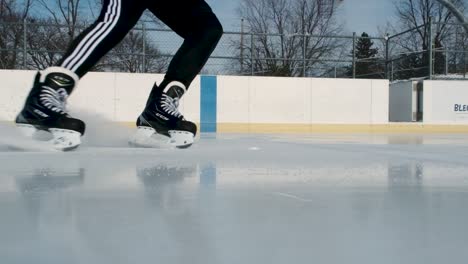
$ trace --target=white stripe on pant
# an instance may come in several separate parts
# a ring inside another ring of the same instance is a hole
[[[96,47],[113,29],[117,23],[120,17],[121,11],[121,0],[111,0],[108,6],[105,16],[104,21],[97,24],[95,28],[85,36],[75,49],[73,53],[63,62],[61,66],[72,71],[73,72],[77,70],[86,59],[92,53]]]

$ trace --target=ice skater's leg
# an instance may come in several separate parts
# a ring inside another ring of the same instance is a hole
[[[141,4],[142,0],[104,0],[102,9],[98,19],[75,39],[72,42],[66,53],[57,65],[77,74],[80,77],[84,76],[99,60],[121,41],[134,26],[137,22],[146,8]]]
[[[53,136],[52,144],[55,148],[63,150],[74,149],[81,144],[81,137],[85,131],[85,123],[81,120],[70,116],[67,111],[66,104],[67,99],[74,89],[80,77],[86,74],[96,62],[119,42],[121,41],[138,20],[144,9],[136,4],[141,0],[104,0],[102,10],[96,22],[73,41],[64,57],[57,66],[48,68],[37,73],[32,87],[22,110],[17,116],[15,121],[18,127],[28,136],[33,136],[35,132],[41,130],[50,132]]]
[[[138,130],[136,135],[130,140],[133,145],[152,147],[156,145],[152,139],[155,133],[169,137],[169,142],[175,146],[181,148],[189,147],[193,143],[197,130],[196,124],[185,119],[178,109],[179,101],[195,77],[201,70],[216,46],[222,34],[222,26],[208,5],[204,0],[173,0],[169,1],[153,1],[148,9],[185,40],[173,58],[163,81],[159,86],[155,84],[148,99],[146,106],[136,123]]]
[[[200,72],[215,48],[223,33],[223,29],[219,21],[207,3],[203,0],[174,0],[170,1],[155,1],[153,6],[149,5],[149,10],[153,12],[157,17],[184,39],[183,43],[174,56],[169,66],[164,81],[160,86],[162,90],[169,82],[178,81],[188,87],[196,76]]]

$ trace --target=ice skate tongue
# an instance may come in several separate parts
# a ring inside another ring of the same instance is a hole
[[[168,88],[170,89],[166,89],[166,95],[170,96],[172,98],[181,98],[185,92],[185,90],[181,87],[174,85]]]
[[[163,93],[173,98],[181,98],[186,91],[186,88],[184,84],[180,82],[176,81],[171,81],[173,82],[168,83],[163,90]]]

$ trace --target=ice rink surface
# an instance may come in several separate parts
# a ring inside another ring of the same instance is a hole
[[[136,149],[113,143],[99,145],[91,140],[76,151],[67,153],[20,152],[0,148],[0,264],[41,263],[56,264],[199,263],[207,264],[272,263],[387,263],[392,264],[465,263],[468,257],[468,135],[275,135],[203,134],[193,147],[185,150],[157,149]]]

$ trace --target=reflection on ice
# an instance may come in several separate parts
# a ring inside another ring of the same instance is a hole
[[[196,177],[197,168],[195,166],[189,167],[170,167],[164,164],[160,164],[152,167],[136,167],[137,176],[143,185],[145,195],[150,203],[154,206],[165,208],[175,207],[175,204],[180,203],[185,195],[181,191],[178,185],[188,177]]]
[[[447,137],[403,142],[401,138],[383,142],[374,138],[365,144],[363,137],[329,138],[301,139],[286,136],[247,138],[217,136],[202,138],[198,145],[185,151],[177,151],[118,148],[90,148],[67,154],[21,153],[0,152],[0,262],[8,264],[19,263],[222,263],[343,263],[461,263],[467,259],[468,234],[465,227],[468,217],[465,207],[468,200],[468,162],[463,144],[450,144]]]
[[[74,170],[56,170],[49,168],[37,168],[31,172],[30,176],[21,175],[16,177],[16,183],[20,192],[23,193],[44,193],[56,191],[64,190],[70,187],[78,186],[84,182],[85,170],[84,168],[77,168]]]
[[[405,162],[390,162],[388,169],[388,172],[389,188],[408,187],[422,187],[424,178],[424,165],[420,163],[411,162],[410,160]]]

